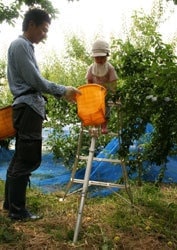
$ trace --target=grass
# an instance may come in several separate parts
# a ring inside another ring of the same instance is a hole
[[[8,219],[6,213],[1,210],[0,217],[0,250],[13,249],[36,249],[34,250],[43,249],[69,249],[98,249],[105,250],[109,249],[144,250],[144,249],[151,250],[155,249],[160,250],[177,249],[177,185],[164,185],[157,187],[150,183],[144,183],[142,187],[138,187],[133,183],[131,188],[135,204],[131,204],[125,191],[118,192],[103,198],[87,198],[85,202],[80,232],[77,242],[74,245],[73,240],[74,232],[80,200],[80,194],[74,194],[69,196],[62,202],[58,200],[63,195],[60,191],[52,194],[44,194],[37,190],[33,189],[29,189],[27,195],[27,205],[32,212],[43,215],[43,218],[34,222],[13,222]],[[4,182],[0,180],[0,201],[2,207]]]

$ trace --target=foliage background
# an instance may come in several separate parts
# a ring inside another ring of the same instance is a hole
[[[111,52],[110,61],[114,66],[119,77],[116,95],[113,96],[113,100],[121,99],[122,106],[121,110],[122,120],[120,125],[117,110],[113,108],[109,129],[114,132],[118,132],[117,129],[122,125],[121,138],[121,145],[118,153],[119,157],[124,158],[131,167],[131,171],[136,171],[142,164],[145,160],[165,168],[168,155],[176,153],[177,129],[176,85],[177,78],[176,67],[176,39],[170,44],[164,43],[160,34],[157,30],[162,17],[165,11],[161,1],[158,1],[151,14],[147,15],[143,12],[135,12],[132,18],[132,27],[124,40],[121,40],[116,37],[112,37],[111,42]],[[76,153],[78,135],[80,127],[80,122],[77,117],[77,109],[76,105],[67,103],[64,99],[58,100],[51,96],[47,96],[48,100],[47,108],[48,112],[48,121],[44,122],[44,126],[52,127],[54,132],[50,137],[49,146],[54,153],[55,157],[62,158],[65,164],[70,168]],[[42,73],[44,77],[54,82],[77,87],[85,83],[85,73],[92,60],[84,42],[80,37],[72,36],[68,40],[65,56],[62,61],[55,55],[50,56],[41,67]],[[12,97],[8,90],[8,86],[6,76],[6,59],[1,59],[0,64],[0,74],[1,78],[0,85],[0,106],[4,106],[12,103]],[[147,123],[152,123],[154,130],[150,139],[138,145],[139,150],[133,154],[133,160],[129,161],[132,153],[129,150],[130,145],[144,135]],[[110,141],[111,137],[108,135],[103,137],[99,137],[96,146],[98,150],[104,148],[106,144]],[[83,140],[82,152],[87,154],[90,142],[88,133]],[[63,127],[70,125],[70,136],[63,136]],[[37,4],[45,4],[47,1],[42,1]],[[9,20],[13,20],[9,13]],[[50,11],[55,14],[55,9]]]

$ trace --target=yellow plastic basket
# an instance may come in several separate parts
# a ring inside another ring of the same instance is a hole
[[[6,106],[8,107],[1,108],[0,111],[0,140],[3,140],[7,138],[15,136],[16,132],[16,131],[13,126],[12,113],[12,106]]]
[[[76,98],[77,106],[77,110],[78,116],[81,120],[83,125],[86,126],[92,126],[99,125],[105,122],[105,103],[106,89],[100,85],[94,83],[92,84],[87,84],[83,85],[78,88],[80,90],[81,94],[77,94]]]

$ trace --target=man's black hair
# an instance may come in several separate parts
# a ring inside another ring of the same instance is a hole
[[[45,11],[41,9],[35,8],[28,10],[25,14],[22,26],[22,31],[27,31],[29,23],[31,22],[29,21],[33,21],[36,25],[37,26],[41,25],[44,22],[46,22],[50,24],[51,23],[51,19],[48,13]]]

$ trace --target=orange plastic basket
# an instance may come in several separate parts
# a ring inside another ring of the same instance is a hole
[[[100,85],[94,83],[92,84],[87,84],[83,85],[78,88],[80,90],[81,94],[77,94],[76,98],[77,106],[78,117],[80,118],[84,126],[90,126],[99,125],[105,122],[105,103],[106,89]]]
[[[12,106],[6,106],[8,107],[1,108],[0,111],[0,140],[2,140],[10,137],[15,136],[16,132],[16,131],[13,126],[12,113]]]

